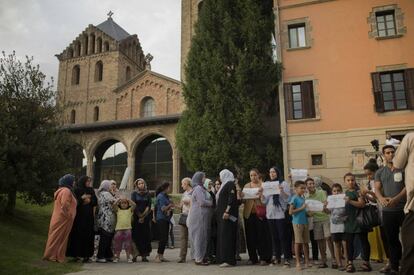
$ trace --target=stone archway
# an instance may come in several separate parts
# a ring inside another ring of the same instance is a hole
[[[164,181],[174,182],[173,167],[173,149],[169,141],[165,137],[158,134],[153,134],[145,137],[138,145],[134,153],[135,155],[135,178],[144,178],[146,181],[150,190],[155,190],[158,185]]]
[[[127,158],[128,157],[127,148],[122,142],[116,139],[108,139],[98,144],[93,154],[93,176],[94,187],[99,187],[100,182],[105,179],[115,180],[119,185],[122,179],[124,172],[128,165]]]

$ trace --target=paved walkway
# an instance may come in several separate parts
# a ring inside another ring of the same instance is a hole
[[[320,275],[348,274],[330,268],[324,269],[320,269],[314,267],[298,272],[294,267],[290,268],[285,268],[282,266],[251,266],[246,264],[247,254],[241,254],[243,261],[235,267],[225,268],[221,268],[216,265],[204,266],[197,266],[192,262],[178,264],[179,248],[174,249],[166,249],[165,254],[165,258],[171,261],[171,262],[161,264],[153,262],[156,253],[152,253],[149,263],[138,262],[136,263],[127,263],[125,254],[121,257],[121,261],[117,263],[90,263],[83,266],[84,270],[80,272],[70,274],[79,275],[96,275],[107,275],[111,274],[122,275],[131,275],[166,274],[195,275],[193,274],[202,275],[222,274],[225,275],[249,275],[272,274],[282,275],[295,274],[322,274]],[[382,267],[382,264],[373,264],[374,272],[369,273],[359,272],[353,274],[379,274],[378,270]],[[360,261],[356,261],[357,269]]]

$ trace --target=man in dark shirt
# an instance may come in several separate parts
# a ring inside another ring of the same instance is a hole
[[[392,161],[395,153],[395,148],[391,145],[387,145],[383,147],[382,151],[386,165],[378,170],[375,175],[375,185],[376,195],[380,204],[382,207],[383,225],[389,249],[390,261],[390,266],[386,267],[385,270],[388,274],[398,274],[399,270],[399,264],[402,254],[402,247],[399,238],[400,228],[403,222],[405,215],[403,210],[406,200],[406,191],[404,181],[404,175],[401,170],[394,168]]]

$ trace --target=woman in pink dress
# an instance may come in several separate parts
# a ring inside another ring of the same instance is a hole
[[[76,178],[72,175],[68,174],[60,178],[58,190],[54,193],[54,206],[49,228],[48,238],[43,258],[45,260],[60,262],[64,262],[68,239],[76,213],[77,201],[72,192],[72,188]]]

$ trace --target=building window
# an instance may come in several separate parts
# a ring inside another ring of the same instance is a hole
[[[313,153],[313,152],[309,154],[310,156],[310,168],[322,168],[326,167],[326,160],[325,153],[323,152],[317,152]]]
[[[312,166],[318,166],[323,165],[323,155],[321,154],[312,154],[311,156],[311,160]]]
[[[71,112],[70,118],[70,122],[71,124],[75,124],[76,120],[76,112],[77,111],[73,110]]]
[[[378,36],[381,37],[391,36],[396,35],[395,13],[395,11],[393,10],[388,10],[390,11],[378,12],[376,14],[376,19],[378,32]]]
[[[406,69],[408,70],[392,71],[377,73],[372,73],[372,77],[374,92],[375,106],[376,112],[383,112],[413,109],[414,101],[414,69]]]
[[[69,58],[73,58],[74,55],[73,50],[72,48],[69,48],[67,53],[67,57]]]
[[[72,70],[72,85],[79,85],[80,81],[80,67],[79,65],[75,65]]]
[[[141,117],[151,117],[155,115],[155,102],[153,98],[149,97],[145,98],[144,98],[141,105]]]
[[[304,82],[292,83],[286,83],[284,86],[285,98],[286,118],[289,120],[306,119],[311,118],[315,118],[315,105],[313,87],[313,81],[302,81]]]
[[[95,82],[102,81],[103,77],[103,65],[102,61],[98,61],[95,66]]]
[[[374,38],[379,40],[383,39],[396,38],[401,37],[406,34],[407,28],[404,24],[404,20],[405,16],[402,9],[396,4],[390,4],[392,5],[379,6],[372,8],[372,10],[369,14],[367,21],[371,29],[368,33],[369,38]]]
[[[94,108],[94,115],[93,117],[94,121],[98,121],[99,119],[99,108],[100,107],[96,106]]]
[[[125,77],[126,81],[130,80],[131,76],[131,70],[129,66],[126,67],[126,72]]]
[[[99,36],[97,39],[97,49],[96,51],[97,53],[101,53],[102,51],[102,40]]]
[[[295,48],[306,47],[306,38],[305,23],[301,23],[301,24],[290,25],[288,26],[289,36],[289,48]]]
[[[95,53],[95,35],[93,34],[91,34],[91,39],[90,37],[91,43],[90,48],[91,46],[90,53],[93,54]]]
[[[78,40],[75,45],[76,57],[79,57],[81,54],[81,44]]]
[[[106,41],[104,43],[104,52],[110,51],[109,50],[109,43],[110,42]]]

